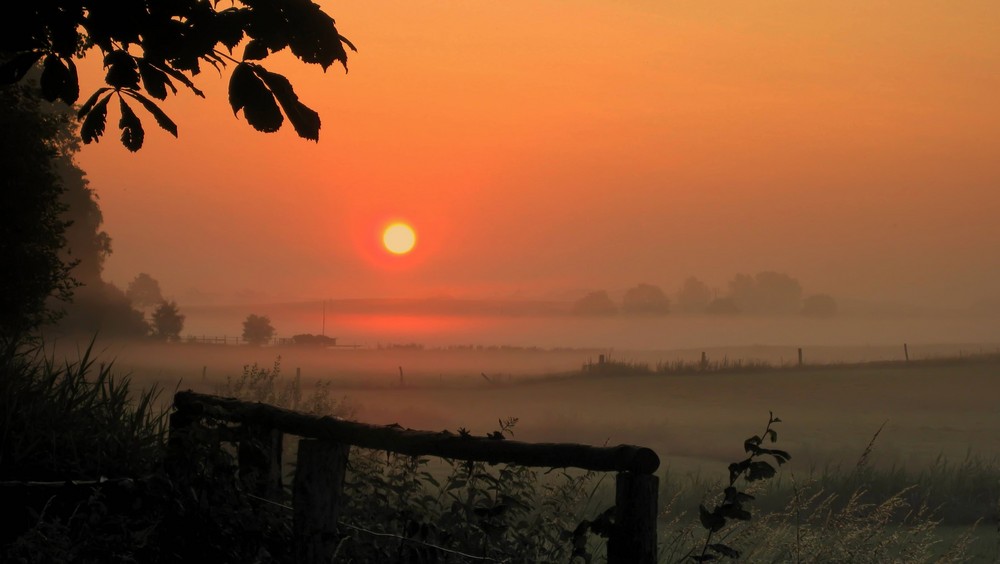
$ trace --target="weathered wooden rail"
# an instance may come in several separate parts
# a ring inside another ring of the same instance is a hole
[[[617,472],[614,526],[608,542],[608,564],[651,564],[656,562],[656,521],[658,510],[658,480],[654,473],[659,465],[659,457],[649,448],[627,445],[600,447],[562,443],[529,443],[439,432],[409,430],[396,426],[379,426],[301,413],[266,404],[245,402],[234,399],[183,391],[174,396],[174,411],[171,415],[168,460],[182,461],[188,454],[188,429],[199,420],[208,419],[242,424],[245,437],[251,437],[258,446],[251,448],[251,441],[238,441],[239,472],[253,481],[260,495],[273,498],[281,493],[281,458],[283,434],[299,435],[297,462],[292,491],[294,512],[293,525],[298,561],[307,564],[327,562],[335,547],[343,484],[350,447],[355,446],[416,456],[435,456],[449,459],[552,468],[571,467],[594,471]]]

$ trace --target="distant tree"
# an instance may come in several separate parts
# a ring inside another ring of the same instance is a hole
[[[102,337],[127,338],[141,338],[148,335],[150,328],[142,312],[133,308],[131,302],[122,290],[113,284],[99,280],[93,283],[81,286],[75,290],[71,302],[66,308],[66,313],[53,328],[57,333],[91,336],[98,332]]]
[[[336,346],[336,338],[328,337],[324,335],[306,334],[297,334],[292,337],[292,341],[295,345],[316,346]]]
[[[740,273],[735,275],[729,283],[729,294],[728,296],[739,309],[752,312],[757,311],[757,299],[756,286],[753,276]]]
[[[62,256],[67,222],[62,216],[66,206],[61,200],[64,189],[55,167],[55,159],[71,150],[65,146],[62,134],[69,126],[65,116],[43,111],[37,98],[30,89],[22,87],[0,88],[0,191],[0,344],[12,344],[32,335],[44,323],[55,321],[64,313],[60,302],[68,302],[77,283],[70,273],[75,262]]]
[[[126,296],[131,300],[133,304],[141,308],[162,304],[164,301],[158,281],[153,278],[147,273],[139,273],[128,285],[126,292]]]
[[[753,278],[745,274],[737,274],[730,283],[730,295],[740,310],[751,313],[782,314],[792,314],[800,311],[802,299],[802,289],[799,281],[785,274],[771,271],[766,271],[756,274]]]
[[[153,336],[165,340],[179,340],[183,327],[185,316],[180,313],[176,302],[172,301],[162,301],[152,315],[152,320]]]
[[[613,315],[618,312],[618,308],[609,296],[607,292],[602,290],[589,293],[576,301],[573,306],[572,310],[574,314],[583,315]]]
[[[243,329],[242,338],[252,345],[260,345],[265,344],[273,337],[275,330],[271,324],[269,317],[250,314],[243,323]]]
[[[622,309],[623,313],[638,314],[665,314],[670,312],[670,301],[660,287],[654,285],[642,283],[627,290],[623,298]]]
[[[836,316],[838,312],[838,305],[836,301],[832,296],[825,294],[815,294],[807,297],[803,300],[803,304],[801,312],[803,316],[819,318],[830,318]]]
[[[796,313],[801,309],[803,290],[798,280],[783,273],[765,271],[757,274],[755,278],[759,300],[762,308],[766,311],[776,313]]]
[[[725,297],[717,298],[708,303],[705,309],[705,312],[710,314],[731,315],[740,313],[740,309],[733,298]]]
[[[152,115],[159,126],[176,137],[178,128],[150,97],[160,100],[177,93],[176,81],[199,96],[205,97],[192,81],[204,62],[218,70],[234,64],[229,83],[229,99],[234,113],[242,110],[248,123],[260,132],[278,131],[286,115],[299,137],[318,140],[320,116],[301,102],[286,77],[270,72],[256,62],[287,48],[304,63],[328,67],[335,62],[347,63],[346,47],[355,48],[339,34],[332,18],[311,0],[237,0],[225,3],[196,0],[147,1],[49,0],[42,2],[15,2],[0,20],[0,86],[17,83],[41,60],[40,92],[46,100],[76,104],[80,94],[76,62],[96,48],[103,57],[106,86],[97,89],[79,108],[79,117],[84,120],[79,134],[85,143],[98,140],[104,132],[112,96],[120,112],[119,126],[123,145],[134,152],[143,146],[143,126],[134,109],[136,104]],[[240,60],[232,56],[233,49],[242,43],[248,37]]]
[[[678,310],[688,313],[704,312],[713,298],[713,293],[709,287],[702,281],[695,277],[689,277],[684,282],[677,295],[677,306]]]

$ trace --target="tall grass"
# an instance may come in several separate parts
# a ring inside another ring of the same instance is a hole
[[[159,463],[165,432],[165,413],[155,406],[160,390],[154,387],[134,393],[129,376],[115,373],[113,362],[97,364],[90,344],[77,361],[56,362],[53,357],[46,356],[41,346],[3,355],[0,362],[0,480],[35,480],[97,479],[101,477],[132,477],[151,472]]]
[[[610,481],[587,472],[539,472],[523,467],[433,460],[353,449],[347,480],[341,544],[335,561],[462,562],[470,555],[508,562],[601,561],[603,545],[595,525],[614,498]],[[973,524],[980,523],[986,535],[997,525],[1000,496],[1000,461],[972,455],[956,462],[940,457],[928,467],[915,469],[900,465],[875,465],[874,439],[854,466],[812,468],[803,475],[788,471],[751,489],[753,519],[719,531],[716,540],[738,548],[747,562],[919,562],[1000,561],[1000,551],[974,548]],[[155,409],[156,389],[133,393],[128,377],[115,374],[112,363],[99,364],[88,347],[75,362],[57,363],[37,350],[0,359],[0,479],[41,481],[141,475],[157,467],[162,451],[165,418]],[[243,496],[229,452],[217,452],[206,458],[205,489],[181,487],[161,479],[146,486],[153,489],[120,505],[96,493],[67,520],[51,514],[0,555],[27,562],[69,562],[86,553],[96,561],[179,562],[209,555],[217,561],[290,561],[290,524],[284,509]],[[704,538],[697,509],[725,486],[727,471],[681,474],[668,468],[661,473],[660,562],[683,562]],[[355,408],[347,398],[333,398],[327,384],[303,391],[300,381],[282,377],[279,358],[272,367],[249,365],[217,391],[224,394],[325,415],[352,416]],[[652,374],[650,366],[613,360],[603,363],[611,370]],[[513,434],[513,420],[501,421],[500,436]],[[956,536],[941,527],[964,527]]]
[[[585,473],[543,473],[524,468],[447,462],[353,449],[348,473],[343,535],[337,561],[467,561],[461,554],[472,554],[503,561],[563,561],[576,553],[601,562],[604,543],[592,533],[586,539],[573,536],[587,519],[595,519],[615,499],[610,482]],[[919,468],[878,464],[874,438],[855,465],[811,468],[803,475],[787,471],[752,487],[754,520],[721,532],[718,540],[739,548],[748,562],[924,562],[993,561],[996,556],[975,551],[975,523],[995,523],[1000,490],[1000,461],[970,454],[958,463],[939,457],[931,466]],[[718,477],[705,470],[698,473],[679,473],[666,467],[660,478],[660,562],[685,562],[703,539],[697,508],[722,488],[726,469],[720,466]],[[317,413],[340,412],[351,403],[345,398],[333,402],[321,385],[313,401],[293,381],[280,377],[280,362],[270,369],[252,365],[218,391],[246,399],[292,404]],[[602,374],[645,374],[713,370],[757,370],[766,364],[721,361],[706,367],[696,364],[658,365],[655,369],[643,363],[605,358],[605,363],[588,365],[585,370]],[[962,527],[957,535],[944,528]]]
[[[163,506],[161,497],[151,508],[150,482],[131,480],[154,475],[161,463],[166,429],[165,412],[157,407],[158,388],[134,392],[129,376],[117,373],[112,362],[98,364],[91,345],[74,361],[55,362],[38,344],[20,350],[8,349],[0,356],[0,481],[6,482],[0,509],[0,561],[33,563],[149,561],[135,558],[151,544],[151,533],[161,525],[158,508]],[[70,485],[67,480],[81,480],[85,485]]]
[[[852,468],[826,467],[819,471],[813,469],[804,477],[790,472],[752,490],[757,517],[750,523],[723,531],[721,538],[741,549],[743,559],[754,562],[878,563],[883,562],[1000,562],[1000,461],[970,454],[963,460],[954,464],[939,456],[930,467],[908,470],[902,465],[876,467],[873,463],[877,433]],[[663,531],[661,562],[683,562],[686,548],[698,534],[696,508],[701,501],[724,485],[722,477],[710,478],[701,473],[678,474],[667,468],[661,482],[661,527]]]
[[[828,503],[835,510],[843,509],[851,498],[856,496],[859,503],[876,504],[897,495],[911,507],[925,506],[933,510],[935,520],[944,526],[970,526],[979,523],[995,523],[1000,516],[1000,459],[986,457],[969,452],[964,459],[955,462],[939,455],[929,466],[909,467],[900,463],[885,465],[867,464],[861,468],[832,465],[809,469],[804,473],[781,474],[766,485],[755,503],[764,514],[781,513],[805,490],[820,491],[835,498]],[[683,512],[682,508],[695,508],[704,494],[718,489],[723,472],[721,468],[718,477],[703,471],[678,472],[668,467],[661,474],[660,499],[664,511]]]
[[[659,361],[653,366],[646,362],[608,357],[601,362],[596,363],[590,361],[583,365],[581,371],[584,374],[614,376],[657,375],[677,375],[710,372],[720,372],[731,373],[772,371],[794,367],[795,365],[776,366],[766,361],[753,359],[729,359],[727,355],[720,360],[692,361],[679,360],[671,361]]]

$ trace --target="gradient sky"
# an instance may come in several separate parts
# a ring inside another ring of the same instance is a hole
[[[104,276],[123,286],[139,272],[149,272],[181,304],[199,301],[198,293],[261,299],[538,295],[570,289],[620,289],[645,281],[672,291],[690,274],[722,288],[734,272],[784,271],[800,279],[807,292],[828,292],[840,297],[963,306],[999,294],[1000,262],[1000,4],[994,0],[951,2],[912,0],[876,2],[578,0],[538,1],[351,0],[322,3],[361,52],[351,55],[349,73],[304,65],[286,56],[271,56],[263,65],[290,77],[300,98],[323,116],[320,143],[297,139],[289,125],[271,136],[255,132],[228,108],[225,80],[211,69],[196,78],[208,99],[183,93],[163,106],[181,127],[179,140],[157,130],[148,117],[146,147],[132,156],[117,141],[115,109],[105,139],[82,150],[78,159],[99,195],[114,250]],[[409,220],[418,232],[418,250],[404,258],[391,258],[376,247],[379,226],[392,219]],[[84,95],[97,86],[99,61],[84,66]]]

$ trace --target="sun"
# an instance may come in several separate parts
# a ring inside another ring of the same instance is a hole
[[[384,230],[382,238],[383,243],[386,249],[393,254],[400,255],[408,253],[413,249],[416,243],[416,234],[412,227],[404,223],[397,222],[390,225]]]

